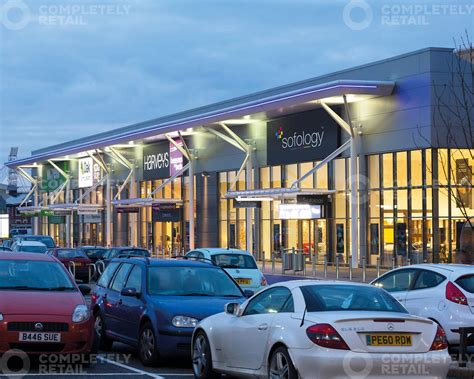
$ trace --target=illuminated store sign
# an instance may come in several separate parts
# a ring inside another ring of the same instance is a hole
[[[145,146],[143,150],[143,178],[146,180],[164,179],[174,175],[183,168],[185,161],[182,153],[175,145],[167,141],[166,142],[162,142]],[[177,138],[176,142],[179,146],[183,146],[183,142]]]
[[[92,187],[94,182],[93,165],[93,160],[91,157],[79,159],[78,178],[78,187],[81,188]]]
[[[286,220],[302,220],[317,219],[321,218],[322,214],[320,205],[300,204],[281,204],[279,207],[279,219]]]
[[[339,146],[340,132],[340,128],[330,116],[323,110],[316,110],[296,114],[269,121],[267,124],[267,164],[272,165],[294,163],[299,162],[321,160],[334,151]]]

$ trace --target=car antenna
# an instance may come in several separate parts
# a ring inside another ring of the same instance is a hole
[[[301,328],[304,325],[306,313],[307,313],[307,307],[306,305],[303,313],[303,315],[300,326]]]

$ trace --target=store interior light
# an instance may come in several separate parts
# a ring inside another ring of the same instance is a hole
[[[134,145],[134,141],[129,141],[128,144],[130,145]]]

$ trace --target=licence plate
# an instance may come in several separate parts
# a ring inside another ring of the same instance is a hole
[[[412,346],[412,336],[408,334],[367,334],[366,337],[367,345],[370,346]]]
[[[236,281],[239,285],[250,285],[251,283],[251,279],[245,278],[237,278]]]
[[[47,333],[41,332],[43,333],[33,332],[20,332],[19,335],[19,341],[30,342],[48,342],[55,343],[60,342],[61,338],[61,334],[59,333]]]

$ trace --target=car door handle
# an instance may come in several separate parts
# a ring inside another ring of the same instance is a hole
[[[404,299],[402,298],[396,298],[396,300],[400,302],[404,301]]]
[[[118,305],[122,305],[123,302],[121,298],[120,300],[119,298]]]
[[[262,324],[258,326],[258,330],[262,330],[261,331],[269,329],[268,328],[268,324]]]

